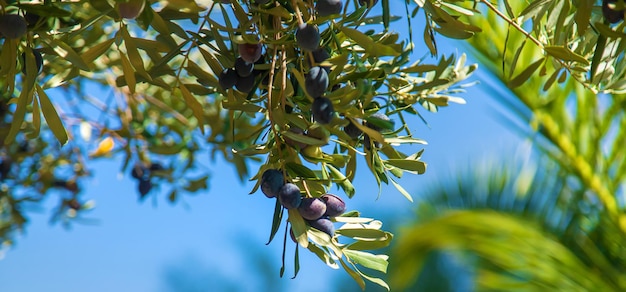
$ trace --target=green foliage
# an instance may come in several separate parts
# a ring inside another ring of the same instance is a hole
[[[626,73],[623,60],[623,22],[608,24],[594,0],[511,2],[418,0],[404,3],[410,35],[407,41],[389,27],[402,18],[391,14],[390,1],[373,2],[346,1],[340,13],[317,18],[313,1],[271,1],[263,5],[248,1],[213,2],[177,1],[111,1],[105,0],[18,2],[0,1],[3,15],[20,15],[28,26],[25,34],[8,35],[0,40],[0,133],[3,188],[0,194],[0,239],[9,240],[13,232],[22,228],[26,219],[19,206],[24,201],[41,201],[51,188],[63,188],[71,194],[60,200],[59,212],[71,217],[86,209],[79,182],[88,175],[88,161],[114,155],[124,157],[122,172],[130,165],[162,162],[163,169],[152,172],[140,192],[147,195],[154,184],[171,186],[168,199],[175,203],[183,192],[195,193],[209,188],[197,155],[208,150],[212,159],[218,154],[235,167],[240,178],[258,180],[266,169],[278,169],[308,197],[320,197],[336,185],[350,198],[359,192],[352,182],[361,157],[380,186],[390,182],[410,201],[412,197],[397,181],[404,173],[423,174],[427,164],[420,160],[423,148],[406,154],[399,151],[398,144],[424,144],[405,123],[405,115],[420,115],[418,108],[435,111],[451,102],[464,102],[455,95],[463,91],[460,84],[478,67],[465,63],[465,55],[442,57],[435,64],[410,59],[413,49],[411,21],[421,10],[425,18],[423,44],[434,57],[438,55],[436,35],[468,40],[487,67],[515,93],[521,104],[505,100],[523,122],[531,125],[541,135],[538,145],[558,161],[564,171],[601,202],[610,225],[623,232],[624,215],[615,197],[622,189],[626,169],[624,147],[626,118],[622,112]],[[361,253],[362,248],[386,246],[391,238],[376,225],[362,223],[357,232],[339,229],[331,239],[307,226],[297,212],[290,211],[288,219],[300,244],[334,267],[342,266],[363,287],[365,278],[386,287],[384,282],[359,271],[357,265],[381,271],[387,257]],[[328,87],[320,89],[332,104],[316,122],[311,108],[316,97],[305,93],[305,77],[314,66],[328,68]],[[253,76],[230,89],[220,86],[220,73],[234,66],[238,56],[255,62]],[[330,58],[317,62],[312,52],[315,41],[300,49],[294,34],[303,23],[319,27],[321,47]],[[277,203],[269,241],[278,232],[284,209]],[[109,90],[108,96],[92,96],[86,91],[97,84]],[[398,128],[374,117],[380,112],[403,123]],[[350,136],[342,129],[350,124],[363,134]],[[342,237],[354,238],[355,243],[339,245]],[[585,192],[574,192],[573,200],[582,201]],[[613,94],[610,99],[597,96],[598,92]],[[263,161],[262,165],[250,171],[250,164]],[[44,56],[39,65],[34,51]]]
[[[7,188],[1,194],[2,240],[9,240],[13,232],[22,228],[26,219],[19,206],[23,200],[41,201],[51,188],[62,186],[70,190],[72,206],[58,209],[73,216],[85,206],[80,183],[88,173],[89,160],[123,156],[122,172],[155,164],[163,167],[136,177],[141,198],[151,193],[158,185],[170,187],[168,200],[175,203],[184,192],[194,193],[208,189],[207,178],[198,156],[208,149],[212,160],[218,154],[235,167],[240,178],[258,180],[265,169],[278,169],[308,197],[319,197],[336,185],[350,198],[359,192],[352,183],[359,158],[363,157],[378,183],[393,183],[409,200],[413,198],[394,180],[405,173],[423,174],[427,166],[420,158],[423,148],[407,154],[398,151],[398,144],[425,144],[414,136],[406,122],[397,128],[369,117],[381,112],[403,122],[405,114],[419,115],[418,106],[433,111],[452,102],[463,102],[456,94],[462,92],[459,82],[466,80],[477,66],[465,64],[465,57],[444,57],[435,64],[410,59],[415,46],[390,29],[391,22],[403,19],[391,14],[389,1],[366,5],[346,1],[341,13],[317,18],[313,1],[271,1],[263,5],[252,1],[213,2],[132,0],[128,1],[86,0],[82,1],[11,2],[1,1],[2,15],[11,15],[11,22],[25,20],[26,34],[0,38],[0,99],[4,108],[0,133],[2,162],[15,163],[2,179]],[[381,224],[347,222],[350,230],[338,229],[333,238],[325,238],[290,210],[288,219],[301,246],[319,246],[309,249],[336,268],[340,264],[363,286],[366,279],[386,287],[385,282],[360,271],[356,266],[385,271],[387,257],[362,251],[389,245],[391,234],[379,230]],[[319,88],[334,110],[324,112],[324,120],[315,121],[311,108],[315,97],[305,93],[305,77],[314,65],[329,69],[328,88]],[[228,89],[220,85],[220,73],[234,66],[238,56],[255,64],[252,76]],[[294,34],[304,22],[318,27],[321,41],[317,44],[308,40],[306,50],[300,48]],[[284,210],[277,204],[270,236],[270,241],[279,228]],[[37,141],[38,145],[25,156],[15,150],[14,144]],[[353,139],[341,129],[352,121],[364,134]],[[317,61],[309,50],[318,45],[330,55],[328,59]],[[105,87],[106,96],[93,96],[87,91],[96,86]],[[373,5],[383,6],[382,15],[373,16]],[[37,187],[36,195],[24,195],[29,187]],[[255,171],[250,170],[251,163],[265,161]],[[35,51],[43,56],[43,64],[36,64]],[[55,157],[55,164],[48,163],[42,157]],[[65,172],[56,165],[71,165]],[[340,244],[341,237],[354,242]],[[294,264],[298,267],[298,252]]]
[[[568,249],[525,220],[487,210],[482,210],[449,212],[412,228],[408,232],[395,248],[393,256],[398,262],[394,267],[398,270],[392,273],[391,283],[395,289],[405,290],[412,284],[418,271],[429,252],[433,250],[445,250],[470,253],[478,257],[476,265],[480,267],[475,280],[476,290],[535,290],[602,291],[619,290],[614,284],[605,280],[596,270],[585,265]]]
[[[502,120],[515,130],[529,137],[536,148],[550,159],[551,163],[540,163],[537,170],[526,164],[504,171],[500,162],[484,172],[476,164],[457,186],[439,187],[426,201],[420,210],[425,222],[414,226],[392,256],[403,259],[401,275],[396,275],[391,283],[406,287],[416,276],[429,251],[452,249],[478,256],[476,281],[477,289],[509,289],[544,290],[549,287],[571,290],[625,290],[623,244],[626,239],[623,198],[625,125],[624,100],[620,87],[623,82],[621,35],[624,23],[609,25],[596,1],[533,1],[529,3],[504,1],[494,4],[484,1],[486,14],[462,19],[484,30],[467,40],[476,56],[513,95],[496,98],[513,114],[513,120],[503,115]],[[448,211],[457,209],[471,209],[475,211]],[[493,213],[489,208],[510,214]]]
[[[413,284],[428,254],[434,251],[460,251],[467,264],[477,268],[475,283],[477,289],[508,289],[523,287],[527,289],[542,289],[547,286],[575,285],[574,290],[607,289],[619,291],[624,289],[624,259],[621,244],[626,238],[594,198],[588,196],[581,200],[571,200],[586,191],[570,179],[566,170],[560,168],[556,162],[545,156],[538,165],[530,161],[523,164],[508,163],[507,160],[478,163],[456,175],[458,184],[440,183],[430,190],[418,210],[419,223],[410,228],[407,234],[400,238],[391,256],[400,260],[391,272],[393,287],[398,288]],[[555,271],[561,271],[565,277],[552,277]],[[589,281],[580,283],[578,277]],[[555,250],[549,250],[546,246],[554,246]],[[477,256],[479,261],[470,260]],[[545,266],[537,267],[538,263]]]

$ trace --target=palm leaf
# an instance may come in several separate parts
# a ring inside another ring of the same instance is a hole
[[[503,163],[499,161],[476,163],[458,175],[457,184],[449,183],[455,179],[443,179],[428,191],[419,209],[418,222],[409,228],[394,250],[393,256],[397,259],[390,272],[392,287],[396,288],[408,287],[418,276],[429,254],[434,251],[459,251],[463,254],[477,257],[475,283],[478,289],[538,289],[549,287],[570,290],[597,290],[607,288],[618,290],[626,288],[623,278],[626,260],[620,243],[626,240],[615,224],[597,205],[592,196],[580,201],[570,199],[581,197],[585,198],[584,194],[577,194],[579,187],[558,164],[548,158],[542,159],[540,165]],[[589,281],[580,281],[579,276]],[[564,277],[551,277],[560,274]]]

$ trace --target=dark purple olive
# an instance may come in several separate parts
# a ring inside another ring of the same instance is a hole
[[[332,103],[328,98],[324,97],[320,97],[315,99],[313,103],[311,108],[313,116],[316,121],[321,124],[328,124],[331,122],[335,112]]]
[[[323,17],[324,16],[332,15],[341,13],[342,7],[343,9],[342,1],[340,0],[317,0],[315,7],[316,10],[318,15]]]
[[[326,212],[327,207],[324,201],[319,198],[304,198],[298,208],[299,213],[304,219],[311,220],[315,220],[323,216]]]
[[[292,209],[297,208],[300,206],[302,198],[301,197],[300,190],[298,186],[292,183],[285,183],[281,188],[278,194],[279,202],[280,200],[281,205],[287,209]]]
[[[302,23],[298,28],[296,32],[296,41],[300,48],[306,51],[312,51],[316,50],[319,46],[320,40],[320,35],[319,30],[317,26],[312,24]]]
[[[618,1],[614,0],[603,0],[602,5],[602,13],[605,19],[610,23],[616,23],[624,19],[624,11],[622,10],[616,10],[612,8],[615,4]]]
[[[245,43],[238,46],[239,54],[243,60],[249,63],[254,63],[258,60],[259,60],[262,54],[262,46],[260,43],[252,44]]]
[[[238,76],[235,70],[231,68],[228,68],[223,70],[220,74],[219,79],[219,83],[223,90],[225,90],[231,88],[236,85],[238,77]]]
[[[334,236],[334,230],[335,232],[334,226],[331,220],[327,218],[323,217],[316,220],[308,221],[309,225],[314,228],[319,230],[327,234],[332,237]]]
[[[16,14],[6,14],[4,15],[0,15],[0,35],[4,35],[6,37],[10,39],[18,39],[22,37],[27,31],[27,23],[25,19],[21,16]]]
[[[274,169],[267,169],[263,174],[261,180],[261,189],[263,193],[264,193],[266,197],[271,198],[278,196],[279,191],[284,184],[283,174],[281,171]]]
[[[342,199],[335,195],[331,194],[325,194],[320,197],[326,204],[326,211],[324,215],[325,216],[334,217],[342,215],[345,212],[346,208],[345,202]]]

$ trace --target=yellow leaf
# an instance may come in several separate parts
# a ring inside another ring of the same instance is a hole
[[[91,158],[103,156],[109,153],[113,148],[115,143],[114,142],[113,138],[109,137],[108,137],[104,139],[99,143],[98,148],[89,155]]]

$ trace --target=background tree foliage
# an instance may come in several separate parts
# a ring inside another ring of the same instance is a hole
[[[512,164],[503,170],[501,161],[482,169],[477,161],[472,171],[462,173],[458,185],[439,186],[422,203],[419,222],[409,229],[406,237],[400,238],[392,256],[400,261],[393,267],[409,273],[391,272],[393,288],[412,287],[426,256],[432,251],[456,251],[475,272],[475,288],[480,289],[555,289],[620,291],[625,289],[624,274],[624,245],[626,229],[624,223],[624,144],[626,140],[624,106],[622,61],[623,4],[620,0],[608,5],[610,1],[535,1],[528,4],[505,0],[500,5],[486,4],[487,13],[467,18],[469,23],[484,29],[468,40],[473,52],[511,94],[496,98],[513,114],[501,118],[513,129],[530,138],[535,152],[525,164]],[[619,18],[611,25],[602,5],[616,8]]]
[[[622,203],[617,200],[623,191],[624,170],[623,95],[624,78],[623,49],[623,2],[544,0],[526,2],[450,1],[406,1],[404,17],[392,15],[390,1],[345,1],[340,13],[320,17],[313,1],[236,1],[220,3],[187,1],[4,1],[0,1],[3,13],[0,61],[0,81],[3,105],[0,134],[4,142],[1,153],[0,236],[7,242],[27,221],[22,204],[41,201],[54,187],[64,190],[55,218],[70,219],[91,207],[81,195],[81,185],[90,172],[87,161],[116,154],[124,156],[122,171],[130,171],[138,180],[138,191],[144,197],[156,183],[171,187],[168,198],[173,203],[182,193],[206,190],[208,175],[198,167],[199,155],[208,150],[212,158],[219,154],[234,165],[241,179],[257,180],[255,191],[264,170],[278,169],[310,197],[319,197],[336,185],[350,198],[357,192],[351,182],[361,157],[379,184],[391,182],[410,201],[412,196],[395,181],[405,172],[423,174],[427,165],[420,160],[422,149],[402,154],[397,145],[425,143],[412,134],[404,115],[419,115],[420,107],[432,111],[451,102],[461,102],[462,83],[477,67],[465,65],[465,57],[443,56],[433,64],[409,58],[414,46],[412,36],[404,40],[389,27],[392,21],[411,26],[411,19],[422,14],[426,23],[421,41],[433,56],[438,56],[437,37],[467,39],[483,63],[514,92],[518,100],[505,102],[525,124],[533,125],[539,146],[557,160],[565,173],[573,202],[599,201],[598,223],[582,231],[612,242],[607,230],[624,234]],[[386,287],[386,283],[359,270],[364,268],[386,272],[387,257],[364,251],[387,247],[393,235],[380,229],[382,222],[351,212],[334,220],[343,224],[332,237],[305,224],[298,212],[289,209],[288,219],[297,242],[334,268],[341,266],[364,288],[364,278]],[[228,88],[220,84],[220,74],[233,66],[247,45],[261,44],[263,54],[255,64],[253,88]],[[313,104],[321,98],[308,91],[305,80],[315,66],[328,67],[329,83],[322,96],[332,101],[333,110],[328,120],[319,118]],[[304,22],[319,27],[322,49],[330,56],[319,60],[293,36]],[[277,201],[269,240],[278,232],[285,210]],[[6,15],[19,15],[26,23],[24,34],[4,28],[16,26]],[[621,246],[612,245],[603,253],[614,262],[622,258]],[[109,96],[91,96],[88,91],[93,85],[108,89]],[[363,134],[351,135],[344,130],[352,124]],[[400,125],[376,117],[379,112],[389,116]],[[263,162],[250,171],[251,161]],[[606,8],[618,13],[608,18]],[[578,203],[566,208],[580,208]]]

